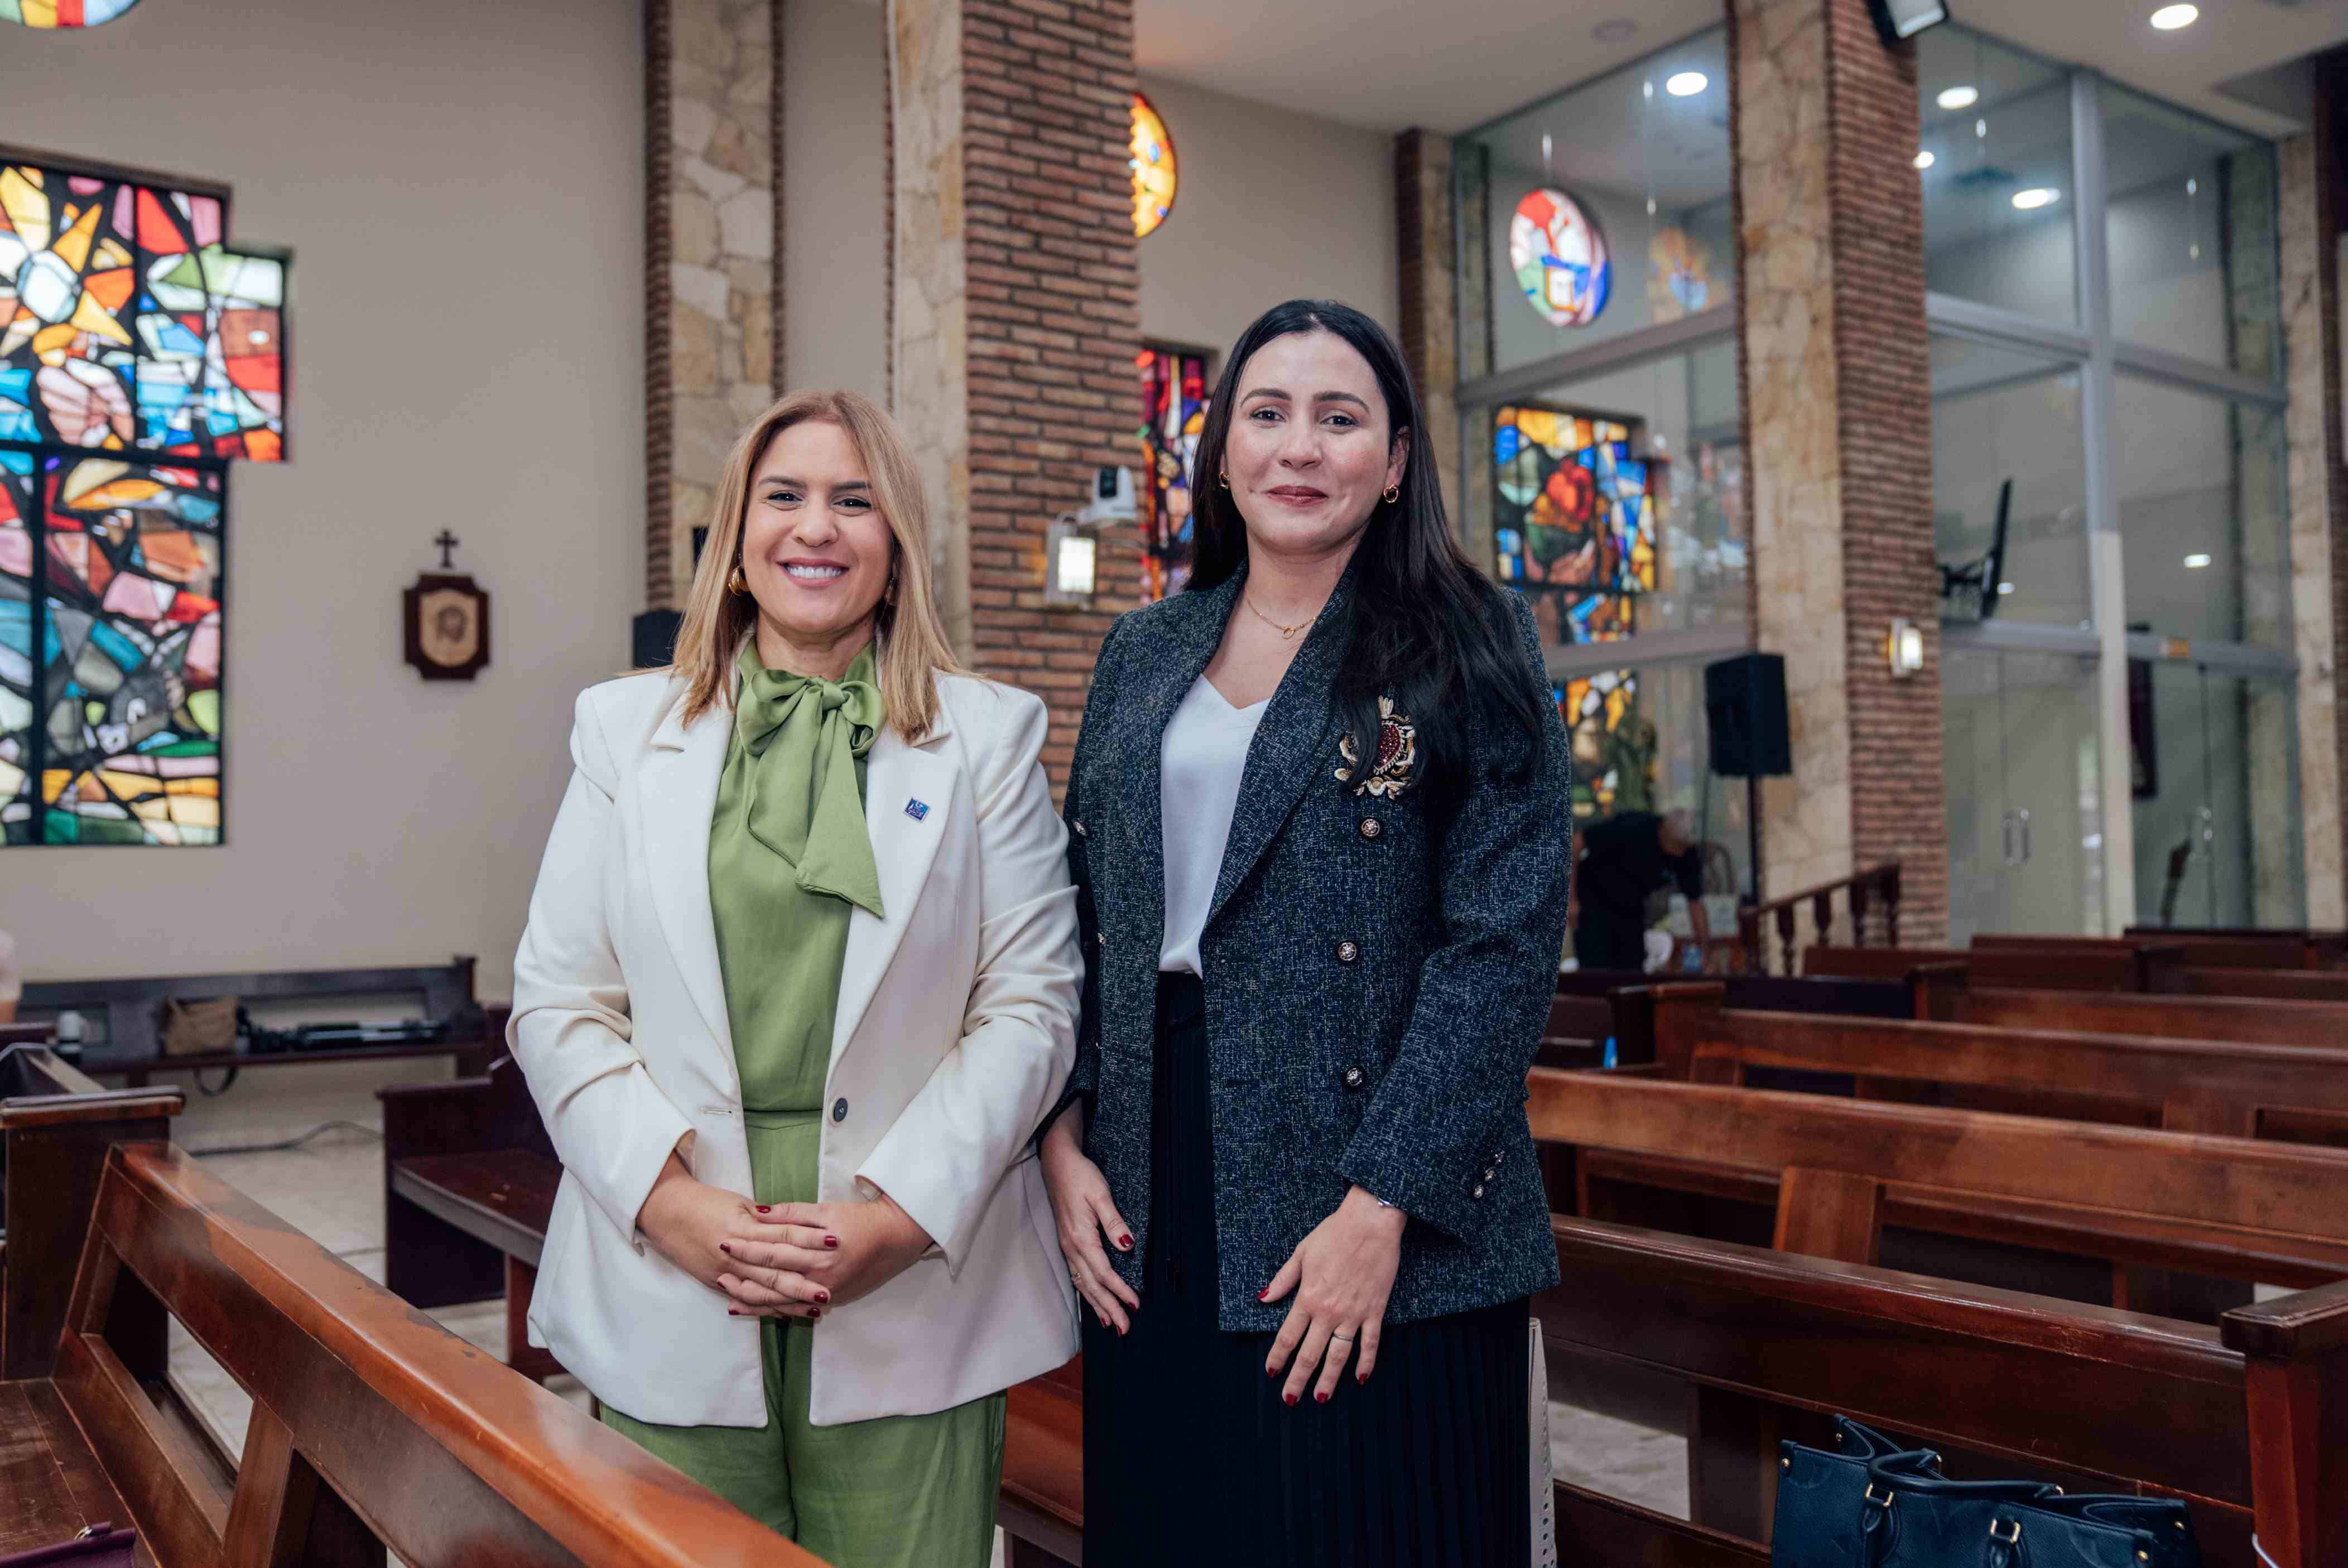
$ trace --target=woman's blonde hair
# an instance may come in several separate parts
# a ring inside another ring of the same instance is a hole
[[[758,609],[752,596],[731,592],[727,580],[740,559],[747,504],[757,466],[780,432],[801,423],[828,422],[842,429],[866,467],[873,502],[893,536],[892,585],[878,610],[875,635],[875,665],[890,723],[906,741],[916,741],[930,729],[937,711],[936,672],[962,673],[936,609],[927,499],[903,436],[887,412],[851,390],[793,392],[773,404],[745,429],[729,455],[714,505],[709,530],[678,632],[671,673],[687,684],[684,719],[689,724],[715,706],[730,703],[735,686],[735,663],[744,639],[754,634]]]

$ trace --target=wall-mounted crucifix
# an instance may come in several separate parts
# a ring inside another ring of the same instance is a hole
[[[404,594],[406,660],[427,680],[471,680],[489,661],[489,595],[469,575],[452,571],[453,553],[461,540],[446,528],[429,542],[441,552],[440,571],[425,571]]]

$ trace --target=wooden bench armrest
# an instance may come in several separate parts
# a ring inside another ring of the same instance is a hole
[[[2348,1348],[2348,1281],[2343,1281],[2231,1310],[2220,1319],[2225,1345],[2246,1355],[2282,1360],[2302,1360]]]
[[[175,1088],[163,1090],[147,1089],[97,1090],[88,1092],[16,1097],[0,1101],[0,1130],[175,1116],[184,1111],[184,1092]]]
[[[648,1568],[726,1564],[822,1568],[817,1558],[782,1539],[554,1395],[489,1358],[212,1175],[175,1145],[149,1143],[114,1147],[79,1274],[67,1338],[88,1397],[127,1399],[100,1332],[108,1296],[136,1278],[254,1399],[256,1434],[277,1433],[406,1562],[574,1560]],[[168,1482],[148,1464],[147,1497],[168,1499]]]

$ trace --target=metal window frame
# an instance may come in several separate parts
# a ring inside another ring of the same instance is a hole
[[[2127,630],[2124,540],[2119,523],[2116,403],[2121,376],[2270,412],[2287,407],[2287,385],[2116,336],[2111,322],[2102,74],[2076,66],[2068,70],[2072,134],[2075,323],[2055,323],[1937,292],[1926,293],[1929,332],[2026,355],[2046,369],[2015,374],[2018,380],[2068,367],[2080,376],[2083,471],[2091,620],[2080,629],[2003,622],[1942,622],[1943,643],[1951,650],[2072,653],[2096,660],[2105,915],[2107,929],[2119,930],[2136,919],[2133,803],[2128,776],[2127,669],[2130,660],[2183,660],[2215,673],[2259,679],[2296,679],[2300,669],[2290,650],[2240,643],[2186,643]],[[1992,390],[2005,376],[1934,386],[1933,398]]]

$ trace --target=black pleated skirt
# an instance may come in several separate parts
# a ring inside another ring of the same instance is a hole
[[[1307,1398],[1291,1409],[1263,1368],[1272,1335],[1227,1333],[1219,1327],[1209,1077],[1201,982],[1171,975],[1160,979],[1155,1052],[1152,1188],[1141,1304],[1126,1337],[1085,1319],[1085,1551],[1087,1568],[1132,1568],[1219,1562],[1282,1568],[1522,1568],[1530,1555],[1527,1305],[1521,1301],[1384,1329],[1377,1363],[1366,1385],[1346,1373],[1327,1406]]]

